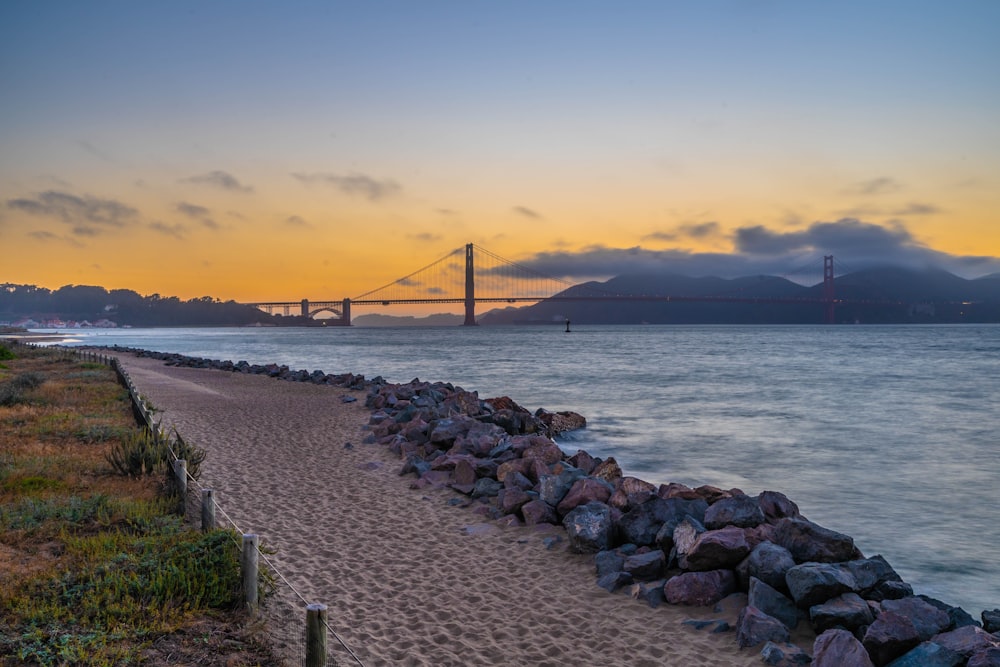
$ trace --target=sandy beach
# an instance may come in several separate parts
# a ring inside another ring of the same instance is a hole
[[[186,440],[208,451],[200,484],[214,489],[220,507],[244,532],[258,533],[276,568],[307,601],[327,604],[330,625],[365,665],[556,665],[708,666],[760,664],[759,649],[738,650],[733,631],[714,634],[683,623],[689,619],[723,619],[734,625],[737,609],[685,608],[666,605],[654,609],[624,593],[610,594],[596,585],[591,557],[568,553],[560,529],[501,527],[448,500],[464,498],[453,491],[411,490],[412,477],[399,477],[400,462],[381,446],[362,443],[368,418],[363,392],[219,371],[169,367],[157,360],[123,355],[119,358],[165,427],[176,427]],[[301,664],[305,606],[284,584],[263,608],[276,646],[291,664]],[[357,664],[331,635],[330,655],[341,665]],[[359,398],[355,403],[343,403],[346,393]]]

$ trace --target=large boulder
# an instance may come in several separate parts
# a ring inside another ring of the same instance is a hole
[[[520,511],[526,525],[549,524],[558,524],[558,517],[554,508],[543,501],[539,499],[532,499],[521,506]]]
[[[736,634],[737,642],[740,648],[754,647],[768,641],[785,643],[790,640],[789,630],[784,623],[749,604],[742,609],[738,617],[736,627]]]
[[[796,565],[794,559],[788,550],[771,542],[764,541],[754,547],[748,557],[737,568],[737,573],[744,582],[744,586],[748,586],[751,577],[755,577],[775,589],[783,593],[788,592],[786,577],[788,570]]]
[[[772,522],[782,518],[801,518],[798,506],[786,496],[782,493],[774,491],[763,491],[757,498],[757,503],[764,515],[766,520]]]
[[[929,641],[921,644],[889,663],[887,667],[956,667],[965,663],[964,657],[954,651]]]
[[[634,507],[623,515],[619,522],[619,529],[623,541],[643,546],[656,544],[667,552],[673,544],[665,544],[656,540],[665,524],[669,527],[669,532],[672,540],[673,529],[684,517],[689,515],[701,522],[708,505],[700,500],[687,500],[676,498],[665,499],[655,496]]]
[[[734,573],[730,570],[714,570],[716,571],[683,573],[668,580],[664,587],[664,596],[668,603],[692,606],[706,606],[714,604],[736,591],[736,581]]]
[[[557,506],[565,497],[576,481],[586,476],[581,469],[566,466],[559,474],[547,474],[539,476],[538,487],[539,498],[553,507]]]
[[[780,644],[768,641],[761,651],[761,658],[764,664],[774,667],[797,667],[810,664],[812,660],[811,656],[799,647],[793,644],[787,643]]]
[[[609,458],[597,464],[589,474],[593,477],[606,481],[613,484],[624,475],[617,461],[612,457]]]
[[[781,593],[756,577],[751,577],[748,592],[748,605],[755,607],[764,613],[781,621],[790,631],[796,628],[799,618],[799,611],[792,601]]]
[[[754,527],[765,521],[765,517],[756,499],[743,494],[721,499],[709,507],[705,514],[704,526],[710,530],[723,528],[727,526]]]
[[[665,551],[672,548],[678,560],[686,563],[686,555],[696,542],[699,536],[706,531],[704,526],[691,516],[685,516],[672,530],[670,538],[665,534],[670,531],[673,522],[669,521],[664,523],[657,535],[656,542]]]
[[[805,519],[797,518],[783,518],[775,523],[772,541],[788,549],[797,563],[814,562],[822,562],[831,563],[852,560],[857,554],[852,537],[825,528]]]
[[[991,633],[995,633],[1000,632],[1000,609],[995,609],[991,610],[983,610],[981,614],[983,629]]]
[[[936,635],[949,629],[951,622],[949,615],[944,611],[932,605],[922,598],[916,597],[909,597],[896,600],[886,600],[881,603],[881,608],[886,612],[892,612],[908,618],[914,626],[920,641],[925,641]]]
[[[818,634],[830,629],[840,627],[855,632],[870,625],[874,619],[873,613],[867,602],[855,593],[849,592],[809,608],[810,621],[814,630]]]
[[[814,642],[812,667],[875,667],[863,645],[848,631],[841,629],[831,629],[818,636]]]
[[[799,608],[807,609],[844,593],[853,591],[856,583],[850,573],[840,567],[831,564],[810,562],[795,566],[786,573],[786,583],[794,601]]]
[[[977,626],[968,625],[954,630],[936,635],[930,640],[935,643],[954,651],[967,659],[975,653],[992,648],[1000,648],[1000,639]]]
[[[897,593],[905,589],[900,587],[888,586],[889,583],[902,584],[902,579],[881,555],[876,555],[869,558],[852,560],[847,562],[843,565],[851,574],[854,578],[856,583],[856,592],[866,599],[878,601],[898,597]]]
[[[594,502],[605,504],[612,492],[611,486],[599,479],[589,477],[585,477],[577,480],[563,499],[557,504],[556,509],[560,515],[564,516],[576,507]]]
[[[598,552],[594,557],[595,569],[598,578],[610,573],[623,571],[626,556],[617,550],[605,550]]]
[[[662,576],[665,566],[666,560],[665,555],[660,549],[654,549],[647,552],[634,554],[626,558],[623,565],[623,570],[631,574],[634,580],[639,581],[649,581],[654,580]]]
[[[570,550],[579,553],[596,553],[610,548],[612,544],[614,525],[611,508],[603,503],[593,502],[573,508],[563,519],[563,524],[566,529]]]
[[[977,651],[971,655],[967,663],[966,667],[1000,667],[1000,647],[991,647]]]
[[[702,571],[733,568],[748,555],[750,551],[743,529],[735,526],[729,526],[716,530],[708,530],[700,534],[689,548],[680,563],[682,568],[694,571]]]
[[[883,611],[868,628],[863,639],[863,644],[876,665],[886,665],[891,661],[905,654],[920,643],[919,634],[913,623],[907,616],[890,611]]]

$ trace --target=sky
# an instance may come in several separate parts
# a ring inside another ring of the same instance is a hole
[[[470,242],[547,275],[576,282],[640,269],[731,277],[817,267],[807,283],[822,282],[822,256],[836,255],[838,270],[882,263],[942,268],[971,279],[1000,269],[1000,2],[735,0],[610,2],[442,0],[296,2],[5,0],[0,5],[0,281],[56,288],[69,284],[135,289],[142,294],[256,301],[349,298],[399,278]]]

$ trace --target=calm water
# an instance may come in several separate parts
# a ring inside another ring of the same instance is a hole
[[[768,488],[786,493],[811,520],[853,536],[865,555],[883,554],[916,590],[961,606],[978,618],[980,610],[1000,607],[1000,513],[997,502],[1000,483],[1000,326],[770,327],[715,326],[577,327],[568,335],[559,327],[470,328],[160,329],[89,332],[75,336],[80,343],[125,345],[249,363],[284,363],[295,369],[361,373],[401,383],[413,379],[449,381],[486,396],[508,395],[529,409],[574,410],[586,416],[590,426],[560,442],[568,452],[581,447],[598,456],[615,456],[627,473],[651,481],[738,487],[752,494]]]

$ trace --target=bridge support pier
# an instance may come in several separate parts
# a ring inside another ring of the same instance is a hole
[[[343,301],[342,305],[341,326],[351,326],[351,299],[346,297]]]
[[[304,318],[309,318],[310,316],[309,302],[308,299],[301,299],[301,316]]]
[[[824,270],[823,293],[824,306],[825,310],[824,315],[824,322],[827,324],[835,324],[835,300],[833,255],[824,256]]]
[[[466,271],[465,294],[465,315],[464,326],[477,326],[475,315],[475,295],[474,272],[474,259],[473,244],[466,244]]]

